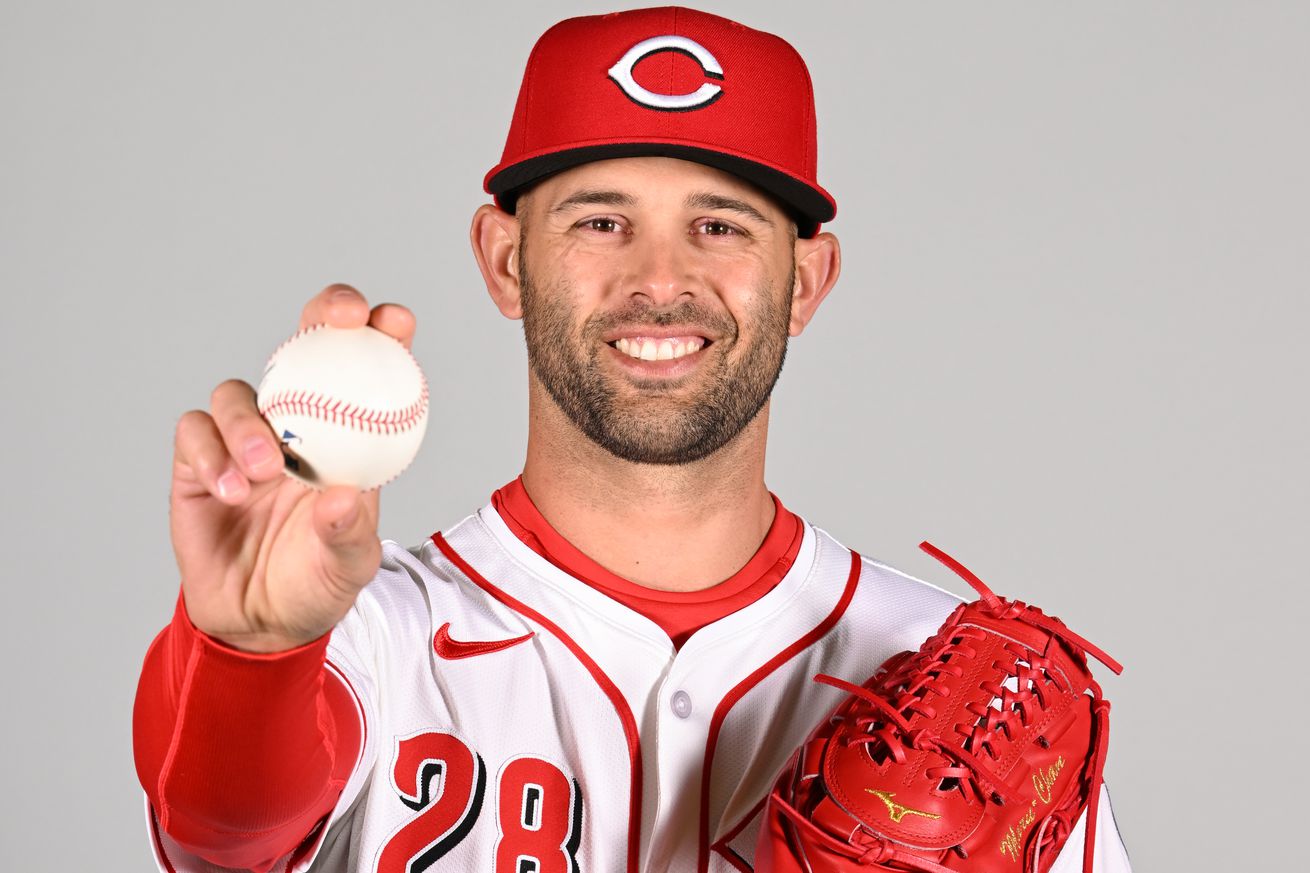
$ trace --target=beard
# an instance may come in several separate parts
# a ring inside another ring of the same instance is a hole
[[[520,268],[524,330],[530,369],[563,413],[594,443],[619,459],[642,464],[683,465],[706,458],[737,436],[764,407],[779,377],[786,354],[794,270],[787,273],[787,288],[781,299],[771,282],[758,289],[749,316],[755,335],[740,349],[740,324],[727,314],[690,299],[663,308],[634,301],[615,311],[594,314],[579,326],[568,283],[540,289],[531,278],[524,249],[520,245]],[[698,353],[714,355],[683,379],[636,380],[633,396],[621,396],[616,376],[607,374],[600,357],[606,349],[601,337],[614,328],[694,324],[719,338]],[[678,391],[689,380],[701,381],[702,387],[689,395]]]

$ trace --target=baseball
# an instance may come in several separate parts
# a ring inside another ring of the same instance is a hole
[[[398,476],[414,459],[425,431],[428,411],[428,393],[425,378],[415,358],[399,341],[371,327],[348,329],[319,325],[302,330],[283,343],[270,357],[257,392],[257,407],[277,435],[286,460],[285,473],[316,489],[343,484],[367,490],[379,487]]]

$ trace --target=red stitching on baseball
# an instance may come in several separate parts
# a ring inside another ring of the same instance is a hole
[[[414,427],[426,409],[428,401],[427,385],[423,384],[418,401],[403,409],[386,411],[375,409],[361,409],[355,405],[343,406],[343,401],[315,393],[301,391],[279,392],[271,396],[266,404],[260,406],[260,413],[266,417],[287,413],[311,416],[367,432],[393,434],[404,432]]]

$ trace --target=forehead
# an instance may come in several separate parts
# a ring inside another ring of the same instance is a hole
[[[531,189],[532,209],[546,209],[582,190],[608,191],[627,195],[635,205],[658,205],[686,202],[688,195],[705,193],[722,195],[747,202],[772,218],[786,219],[786,214],[772,197],[750,183],[730,173],[701,164],[671,157],[634,157],[595,161],[565,170],[542,181]]]

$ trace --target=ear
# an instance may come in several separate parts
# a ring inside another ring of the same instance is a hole
[[[522,317],[519,246],[519,221],[515,216],[492,204],[484,204],[475,211],[470,230],[470,239],[474,254],[490,295],[498,309],[508,318],[517,319]]]
[[[799,336],[815,313],[820,304],[837,281],[841,264],[840,245],[835,235],[824,232],[811,239],[797,239],[795,245],[795,276],[789,326],[790,336]]]

